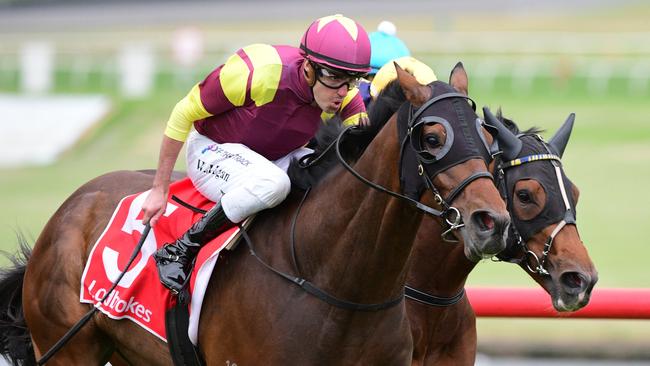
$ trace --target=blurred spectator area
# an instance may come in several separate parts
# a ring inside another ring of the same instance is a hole
[[[134,97],[143,96],[158,88],[178,87],[182,90],[197,82],[239,47],[250,43],[297,44],[305,25],[319,9],[299,11],[286,3],[296,4],[300,2],[285,1],[282,6],[268,8],[269,20],[259,20],[259,9],[248,18],[244,5],[225,1],[221,12],[204,2],[194,2],[190,10],[176,2],[140,1],[128,8],[120,8],[119,4],[99,5],[100,1],[83,1],[91,6],[79,7],[80,1],[0,0],[0,9],[11,9],[12,16],[0,16],[0,56],[0,92],[90,92],[113,93]],[[559,31],[459,30],[451,21],[440,16],[420,19],[423,25],[415,26],[399,19],[413,19],[415,6],[410,7],[408,16],[395,13],[394,18],[399,33],[414,55],[431,65],[441,79],[446,79],[449,71],[457,61],[463,61],[472,79],[473,88],[486,92],[495,90],[519,95],[540,92],[597,95],[650,95],[650,30],[646,32],[633,31],[617,32],[602,26],[602,31]],[[356,18],[372,31],[381,17]],[[441,6],[453,14],[452,2],[443,1]],[[42,74],[39,80],[31,80],[29,72]],[[286,12],[287,20],[281,22],[278,13]],[[481,2],[476,2],[474,11],[480,10]],[[387,4],[379,2],[377,11]],[[558,1],[552,0],[547,3],[558,5]],[[158,12],[155,16],[139,15]],[[225,21],[229,13],[233,18]]]

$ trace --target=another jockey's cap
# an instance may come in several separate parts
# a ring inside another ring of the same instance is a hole
[[[394,60],[385,64],[377,73],[371,83],[370,88],[370,94],[373,99],[377,98],[381,91],[393,80],[397,78],[397,73],[393,62],[395,62],[406,71],[413,75],[420,84],[426,85],[437,80],[437,78],[433,70],[427,65],[411,56],[407,56]]]
[[[410,52],[406,45],[396,36],[396,26],[391,22],[387,21],[383,21],[379,24],[376,32],[372,32],[369,36],[372,53],[370,61],[371,70],[369,74],[376,74],[380,68],[392,60],[406,56],[410,56]]]
[[[369,65],[371,49],[369,38],[363,27],[355,21],[339,14],[319,18],[311,24],[301,39],[300,47],[305,58],[315,63],[352,73],[365,74],[371,70]]]

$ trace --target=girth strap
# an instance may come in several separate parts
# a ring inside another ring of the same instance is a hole
[[[465,290],[464,288],[455,295],[451,297],[440,297],[426,293],[411,287],[407,285],[405,288],[405,297],[409,299],[414,300],[423,304],[433,306],[440,307],[444,307],[454,305],[460,301],[465,295]]]

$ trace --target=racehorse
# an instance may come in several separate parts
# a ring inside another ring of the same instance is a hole
[[[367,131],[351,130],[371,136],[368,147],[350,164],[344,161],[346,138],[355,134],[345,129],[335,141],[340,163],[324,175],[306,197],[296,189],[279,207],[258,214],[249,233],[258,258],[241,249],[222,254],[206,290],[198,337],[200,354],[208,365],[359,365],[409,365],[412,357],[412,341],[403,300],[408,258],[424,212],[442,217],[480,252],[484,247],[491,256],[505,247],[505,232],[510,222],[506,207],[489,177],[484,160],[465,153],[469,136],[461,130],[478,118],[462,92],[467,85],[437,82],[425,87],[403,70],[398,70],[400,83],[408,100],[404,114],[394,115],[381,126],[372,125]],[[95,178],[74,192],[53,215],[37,240],[25,266],[19,263],[0,283],[3,353],[13,359],[33,345],[34,356],[39,359],[91,306],[79,302],[81,274],[92,247],[122,197],[150,188],[152,173],[121,171]],[[167,365],[172,363],[166,344],[129,320],[116,321],[97,313],[48,363],[53,365],[104,364],[115,352],[130,364]],[[405,182],[413,186],[412,178],[424,181],[428,191],[417,201],[397,192]],[[275,270],[289,274],[299,273],[309,281],[290,282],[259,264],[258,257]],[[14,342],[4,337],[11,328],[19,341]],[[453,207],[442,198],[454,193]],[[416,169],[404,174],[400,166]],[[313,291],[304,292],[306,282]]]
[[[491,167],[511,215],[511,226],[507,248],[496,256],[501,260],[517,263],[550,294],[554,308],[559,312],[574,311],[587,305],[592,289],[597,281],[597,272],[578,233],[575,221],[575,207],[579,193],[578,188],[565,176],[559,159],[565,150],[573,123],[573,114],[547,143],[539,135],[539,130],[533,128],[522,132],[513,121],[501,117],[500,112],[495,118],[488,110],[484,110],[486,121],[499,128],[500,143],[505,139],[517,153],[499,155]],[[407,279],[407,307],[414,343],[413,365],[474,365],[477,342],[475,314],[464,292],[465,280],[481,257],[459,245],[455,246],[441,241],[432,245],[431,238],[439,238],[443,228],[435,220],[425,217],[418,232],[413,250],[411,265]]]

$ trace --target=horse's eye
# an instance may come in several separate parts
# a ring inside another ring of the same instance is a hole
[[[528,190],[520,190],[516,192],[517,197],[521,203],[526,204],[532,203],[533,201],[532,196]]]
[[[428,146],[432,148],[435,148],[440,146],[441,145],[440,140],[438,136],[433,134],[429,134],[425,136],[425,141]]]

